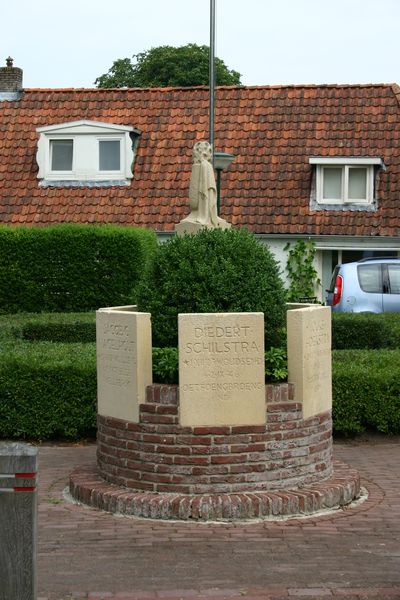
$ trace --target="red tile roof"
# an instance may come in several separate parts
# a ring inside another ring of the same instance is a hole
[[[208,137],[208,90],[204,88],[162,88],[158,89],[25,89],[20,101],[0,101],[0,223],[39,225],[62,222],[108,222],[148,227],[167,232],[188,213],[188,191],[193,143]],[[383,85],[328,86],[221,87],[216,91],[216,149],[236,155],[236,159],[222,176],[222,216],[235,225],[245,226],[257,233],[278,234],[400,236],[400,86]],[[42,188],[38,186],[36,152],[38,138],[37,127],[84,119],[132,126],[142,131],[132,182],[128,187],[78,188]],[[378,182],[378,212],[310,211],[311,167],[308,162],[309,156],[379,156],[384,160],[388,171],[381,172]]]

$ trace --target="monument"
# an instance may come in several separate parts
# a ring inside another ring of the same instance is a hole
[[[70,477],[70,492],[76,500],[107,511],[134,516],[161,519],[210,520],[288,517],[313,514],[319,510],[344,507],[360,496],[360,479],[357,471],[332,458],[331,380],[330,359],[330,308],[314,306],[293,307],[287,314],[289,383],[264,385],[264,315],[260,313],[192,313],[179,315],[179,385],[151,384],[151,372],[143,378],[143,372],[151,362],[150,315],[136,312],[130,307],[97,311],[98,343],[99,397],[97,465],[76,470]]]
[[[213,167],[212,166],[212,146],[206,141],[199,141],[194,145],[193,152],[193,163],[192,167],[189,191],[189,204],[191,212],[186,218],[176,225],[175,229],[178,234],[191,233],[195,233],[204,228],[213,228],[228,229],[232,226],[223,219],[219,218],[217,212],[217,191]]]

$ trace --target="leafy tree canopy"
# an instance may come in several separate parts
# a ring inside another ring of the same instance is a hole
[[[188,44],[180,47],[166,46],[155,47],[132,56],[133,60],[128,58],[117,59],[107,73],[100,76],[95,80],[95,85],[100,88],[141,87],[197,86],[209,84],[209,47],[205,45]],[[215,72],[217,85],[240,85],[240,73],[229,69],[221,59],[215,57]]]

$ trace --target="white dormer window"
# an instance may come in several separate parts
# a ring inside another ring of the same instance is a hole
[[[374,199],[374,167],[384,167],[382,159],[378,157],[311,157],[309,160],[310,164],[316,165],[316,203],[322,205],[369,205],[373,203]]]
[[[38,145],[37,160],[39,167],[38,177],[41,181],[40,186],[59,185],[129,185],[132,176],[132,168],[139,132],[131,127],[91,121],[78,121],[57,125],[43,127],[36,129],[40,135]]]

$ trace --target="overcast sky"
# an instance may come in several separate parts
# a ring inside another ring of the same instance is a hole
[[[241,72],[244,85],[257,85],[313,83],[400,83],[400,0],[216,0],[216,55],[223,59],[229,68]],[[0,65],[5,67],[5,58],[10,55],[14,58],[14,65],[24,69],[24,87],[92,87],[97,76],[107,72],[115,59],[129,57],[152,47],[162,45],[209,44],[209,0],[67,0],[8,0],[1,3]]]

